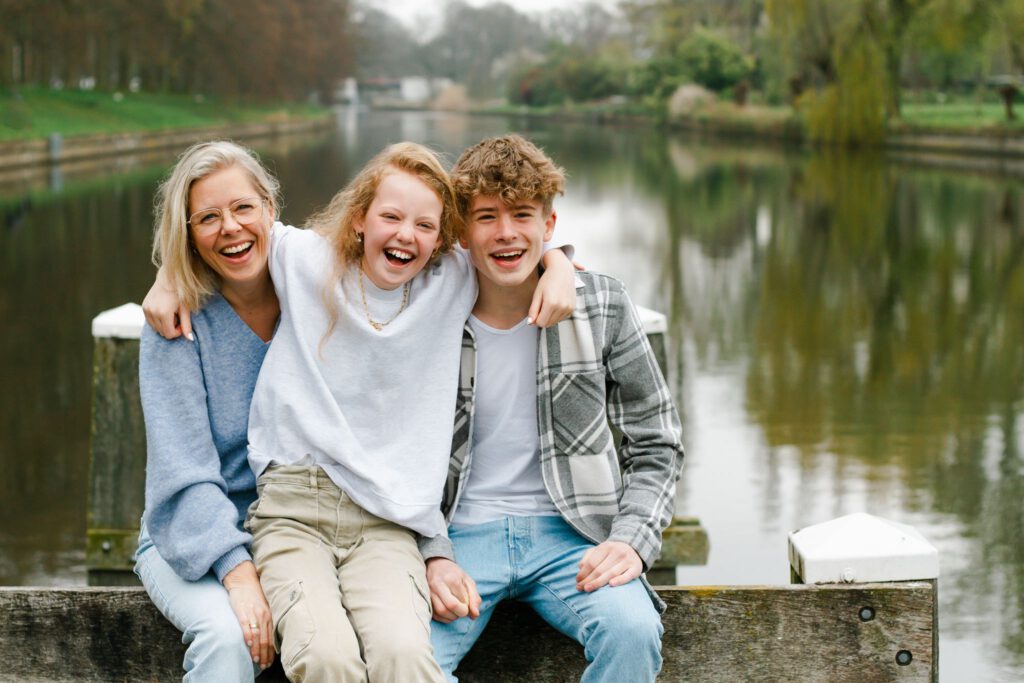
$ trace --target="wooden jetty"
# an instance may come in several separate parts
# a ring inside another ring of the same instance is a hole
[[[788,540],[793,584],[778,586],[664,586],[656,588],[669,607],[664,617],[662,681],[866,683],[888,681],[938,682],[937,553],[914,529],[859,513],[794,532]],[[139,311],[129,306],[102,314],[94,322],[94,390],[87,558],[90,587],[73,588],[0,587],[0,655],[4,660],[0,681],[180,681],[184,649],[179,632],[162,617],[139,586],[99,586],[134,582],[129,571],[142,504],[145,444],[137,381]],[[457,671],[462,682],[577,681],[586,663],[581,648],[517,602],[500,606],[483,637]],[[708,558],[708,536],[695,519],[678,519],[666,534],[665,553],[673,564],[701,564]],[[645,312],[645,325],[664,366],[664,319]],[[673,582],[673,567],[650,572],[653,582]],[[277,664],[258,680],[285,681]]]

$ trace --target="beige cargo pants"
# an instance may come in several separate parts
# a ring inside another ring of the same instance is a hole
[[[250,508],[245,527],[253,534],[252,552],[275,624],[275,643],[289,681],[397,682],[444,681],[433,655],[429,638],[431,612],[423,562],[411,531],[364,511],[339,489],[320,468],[303,466],[271,466],[258,479],[259,498]]]

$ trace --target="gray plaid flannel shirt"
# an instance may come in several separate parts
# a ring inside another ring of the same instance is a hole
[[[577,275],[577,306],[571,318],[542,331],[538,359],[538,424],[543,476],[548,492],[560,513],[580,534],[596,543],[611,540],[626,542],[635,549],[648,569],[660,555],[662,531],[672,519],[676,481],[682,469],[681,424],[669,391],[635,310],[621,282],[611,277],[585,272]],[[446,520],[450,520],[469,475],[476,361],[475,340],[467,324],[464,334],[452,451],[442,505]],[[452,544],[445,535],[419,539],[423,558],[442,557],[455,560]],[[620,448],[616,449],[609,422],[623,434]]]

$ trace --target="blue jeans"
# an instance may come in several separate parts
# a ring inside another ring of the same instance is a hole
[[[582,555],[594,545],[580,535],[559,516],[511,517],[480,525],[450,527],[449,534],[459,564],[475,581],[482,600],[480,615],[476,620],[461,618],[449,624],[433,621],[431,638],[437,660],[449,681],[458,681],[452,673],[482,633],[497,604],[507,598],[526,602],[553,627],[583,645],[588,665],[581,680],[587,682],[653,681],[661,667],[660,641],[663,630],[660,618],[644,585],[638,579],[619,587],[604,587],[591,593],[577,591],[575,578]]]
[[[229,602],[227,592],[212,572],[196,581],[188,581],[180,577],[158,553],[143,524],[141,529],[134,571],[138,576],[154,604],[165,617],[183,633],[182,642],[188,646],[183,663],[183,682],[252,682],[261,670],[254,662],[243,638],[242,630]]]

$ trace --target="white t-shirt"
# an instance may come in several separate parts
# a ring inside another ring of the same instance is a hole
[[[323,340],[329,322],[323,300],[324,284],[336,271],[331,245],[318,234],[277,223],[271,233],[270,270],[281,305],[281,319],[253,394],[249,425],[249,463],[257,477],[270,464],[319,464],[335,483],[365,510],[430,537],[445,529],[440,504],[450,453],[463,325],[477,297],[475,271],[464,253],[449,254],[413,278],[407,307],[380,332],[369,326],[359,290],[358,269],[349,269],[331,292],[340,314],[333,335]],[[373,320],[388,321],[401,308],[402,288],[391,291],[379,290],[364,276],[363,284]]]
[[[540,467],[540,450],[537,416],[537,358],[540,330],[524,320],[509,330],[494,329],[471,315],[470,322],[477,344],[472,452],[469,476],[452,519],[453,524],[478,524],[496,520],[506,516],[554,515],[558,513],[545,488]]]

